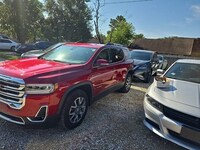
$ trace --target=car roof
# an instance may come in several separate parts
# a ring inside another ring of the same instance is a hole
[[[155,51],[146,50],[138,49],[133,49],[132,51],[142,52],[151,53],[155,53]]]
[[[180,59],[175,62],[182,63],[187,63],[196,64],[200,64],[200,60],[194,59]]]
[[[95,48],[97,49],[102,47],[106,45],[102,44],[90,43],[80,43],[74,42],[76,43],[65,43],[65,45],[76,46],[84,47]]]

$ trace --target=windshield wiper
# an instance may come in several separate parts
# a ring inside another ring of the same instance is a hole
[[[63,63],[68,64],[70,65],[71,63],[59,60],[49,60],[52,61],[59,62]]]

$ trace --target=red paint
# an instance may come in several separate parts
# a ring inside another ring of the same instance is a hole
[[[99,53],[105,46],[98,44],[76,43],[70,43],[65,45],[88,47],[97,49],[95,53],[89,60],[87,63],[78,65],[73,65],[51,61],[35,58],[22,59],[11,61],[6,61],[0,64],[0,74],[4,75],[9,76],[20,78],[24,80],[26,84],[43,83],[49,84],[54,83],[58,83],[59,87],[55,92],[51,94],[41,95],[29,95],[27,96],[25,105],[22,109],[18,110],[13,109],[6,105],[0,102],[0,110],[5,113],[10,115],[22,117],[34,117],[41,106],[48,105],[48,116],[55,115],[58,111],[61,100],[65,92],[67,92],[69,88],[77,84],[87,82],[91,83],[93,92],[93,97],[99,94],[109,88],[119,83],[124,82],[126,74],[132,67],[132,60],[127,60],[106,66],[102,67],[93,67],[93,63],[96,57]]]

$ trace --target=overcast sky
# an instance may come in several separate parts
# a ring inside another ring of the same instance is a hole
[[[104,0],[108,3],[117,2],[121,2],[130,1],[126,3],[112,4],[106,4],[101,10],[101,30],[104,34],[109,28],[109,24],[110,18],[114,18],[118,15],[122,15],[126,17],[127,21],[133,24],[136,29],[136,33],[142,33],[148,38],[159,38],[172,36],[191,37],[200,37],[200,0],[156,0],[140,2],[129,2],[135,0]],[[92,2],[89,4],[92,5]]]

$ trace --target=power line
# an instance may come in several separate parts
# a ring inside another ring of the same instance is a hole
[[[151,1],[153,0],[128,0],[130,1],[126,1],[112,2],[105,2],[105,4],[116,4],[129,3],[140,2]]]

